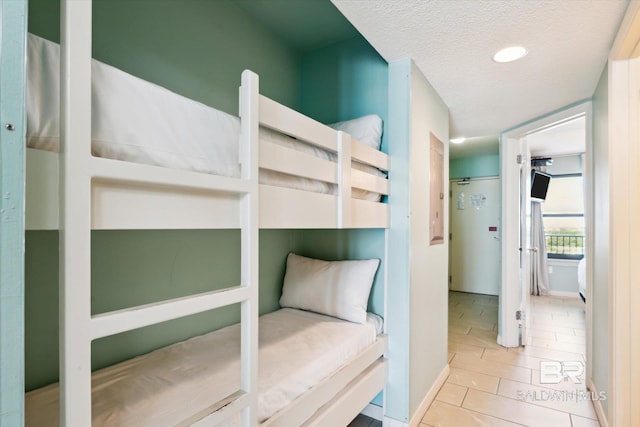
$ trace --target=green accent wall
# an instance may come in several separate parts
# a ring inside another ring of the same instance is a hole
[[[93,54],[94,58],[183,95],[232,114],[238,114],[238,90],[241,72],[249,68],[260,76],[261,93],[293,108],[298,108],[299,90],[299,55],[230,0],[203,1],[199,0],[93,0]],[[48,0],[31,0],[29,6],[29,32],[59,43],[59,2]],[[175,31],[179,31],[180,36],[176,38]]]
[[[500,163],[498,154],[490,154],[486,155],[455,159],[451,159],[449,163],[450,167],[449,174],[449,179],[458,179],[468,177],[472,178],[494,176],[499,176],[500,172]]]

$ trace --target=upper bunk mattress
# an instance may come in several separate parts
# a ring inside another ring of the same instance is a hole
[[[92,406],[93,426],[165,426],[177,424],[238,390],[240,385],[240,324],[231,326],[160,349],[95,372],[92,376]],[[259,317],[259,360],[258,421],[263,422],[313,386],[339,369],[374,342],[380,330],[379,316],[370,315],[366,324],[357,324],[309,312],[287,308]],[[26,393],[26,427],[58,426],[58,383]]]
[[[96,60],[92,60],[92,152],[94,156],[238,178],[240,177],[239,152],[240,122],[239,118],[185,97]],[[27,147],[51,151],[59,151],[60,62],[60,49],[59,45],[29,33],[27,61]],[[338,194],[334,184],[293,176],[270,170],[260,170],[260,183],[328,194]],[[324,159],[335,161],[336,155],[271,130],[261,128],[259,138]],[[379,202],[380,194],[354,189],[352,197]],[[353,167],[380,176],[386,175],[375,168],[354,162]]]

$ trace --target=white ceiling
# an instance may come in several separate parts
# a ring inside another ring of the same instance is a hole
[[[451,137],[488,137],[581,100],[591,98],[605,64],[611,45],[628,4],[626,0],[348,0],[331,0],[336,6],[380,54],[388,62],[407,57],[412,58],[450,109]],[[522,60],[506,64],[495,63],[491,57],[497,50],[512,45],[522,45],[528,49],[528,55]]]

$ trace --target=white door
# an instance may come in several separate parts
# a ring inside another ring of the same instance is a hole
[[[451,215],[450,228],[451,235],[450,246],[450,290],[492,295],[498,295],[500,290],[500,193],[501,189],[499,178],[479,178],[465,181],[457,180],[450,180],[451,200],[450,211]]]

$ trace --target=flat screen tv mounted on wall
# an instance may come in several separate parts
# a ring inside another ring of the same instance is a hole
[[[551,177],[549,174],[535,170],[532,171],[531,196],[531,200],[537,202],[543,202],[546,198],[547,192]]]

